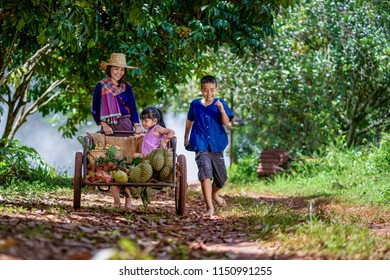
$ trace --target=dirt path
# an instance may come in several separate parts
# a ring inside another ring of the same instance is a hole
[[[0,199],[0,205],[5,210],[0,216],[0,259],[32,259],[41,260],[54,259],[58,260],[67,259],[88,259],[100,257],[106,248],[118,248],[118,240],[125,238],[137,241],[134,251],[125,253],[128,258],[143,258],[148,254],[157,259],[316,259],[316,256],[301,255],[297,253],[283,254],[277,250],[280,244],[270,242],[261,244],[251,239],[243,228],[247,226],[238,219],[231,219],[227,220],[219,216],[211,218],[204,218],[201,213],[204,206],[198,186],[194,185],[190,187],[196,192],[187,203],[188,214],[184,217],[177,217],[174,212],[173,192],[156,192],[152,197],[152,203],[145,212],[139,199],[135,201],[139,210],[135,212],[128,212],[124,210],[115,210],[111,208],[112,198],[105,193],[97,192],[82,196],[82,208],[78,211],[74,211],[72,207],[72,197],[63,195],[31,200],[20,198],[10,201],[6,198]],[[388,234],[389,230],[388,225],[379,225],[377,231],[382,234]],[[288,204],[292,207],[301,207],[299,200],[293,201],[285,199],[284,203]],[[280,198],[258,197],[264,201],[283,202]]]

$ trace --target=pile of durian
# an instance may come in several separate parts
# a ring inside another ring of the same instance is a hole
[[[141,183],[146,182],[152,179],[163,182],[173,182],[173,155],[171,149],[157,148],[159,149],[154,150],[149,154],[143,158],[139,164],[130,166],[129,175],[129,182],[137,183]]]

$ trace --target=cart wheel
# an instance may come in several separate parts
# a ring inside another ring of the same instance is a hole
[[[82,153],[80,152],[76,152],[75,157],[75,168],[73,181],[74,193],[74,198],[73,205],[75,210],[79,209],[81,204],[81,197],[82,177]]]
[[[186,211],[186,207],[187,189],[188,185],[187,180],[187,172],[186,159],[184,155],[179,155],[177,159],[176,178],[175,198],[176,214],[179,215],[185,215]]]

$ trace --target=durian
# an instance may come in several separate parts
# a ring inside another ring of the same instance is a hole
[[[140,178],[140,169],[138,165],[136,166],[131,166],[130,169],[129,181],[134,183],[138,183],[141,182],[139,178]]]
[[[160,149],[153,150],[155,151],[154,156],[150,159],[150,163],[153,169],[154,170],[158,172],[159,171],[162,169],[165,163],[164,158],[164,149],[158,148]]]
[[[152,178],[153,173],[153,169],[149,162],[147,160],[141,163],[137,166],[139,169],[140,170],[139,175],[139,182],[146,182]]]
[[[171,166],[172,169],[173,167],[173,154],[172,149],[164,149],[163,152],[164,157],[164,161],[165,165]]]
[[[154,150],[147,155],[145,157],[146,160],[149,160],[149,163],[151,161],[157,152],[159,150],[156,149]]]
[[[143,158],[139,164],[135,166],[130,166],[129,175],[129,181],[135,183],[141,183],[149,181],[152,178],[153,174],[153,169],[149,162],[150,161],[145,158]]]
[[[173,167],[168,165],[165,165],[160,172],[159,177],[160,175],[160,180],[164,182],[173,182]]]

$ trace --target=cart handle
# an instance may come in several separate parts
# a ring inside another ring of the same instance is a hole
[[[128,131],[124,130],[113,130],[113,134],[112,135],[116,134],[114,133],[129,134],[135,134],[135,131],[133,130]],[[98,133],[105,134],[104,131],[105,130],[100,130],[95,132]],[[109,136],[108,134],[107,136]]]

